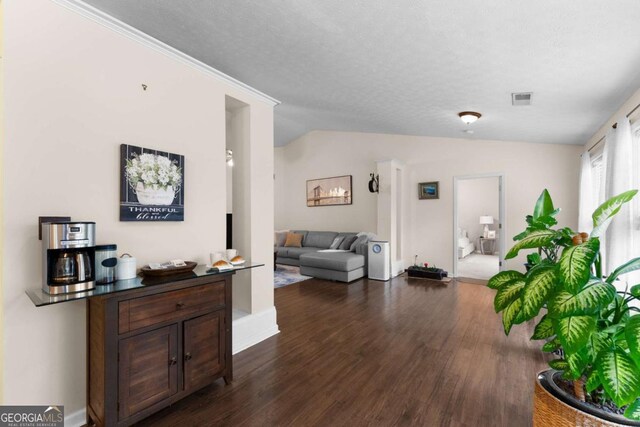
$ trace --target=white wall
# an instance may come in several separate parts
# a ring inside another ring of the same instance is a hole
[[[496,230],[499,222],[499,179],[496,177],[488,177],[486,178],[467,179],[458,181],[458,227],[467,230],[470,241],[473,242],[478,250],[478,238],[483,234],[484,226],[479,224],[479,217],[486,215],[494,216],[494,224],[488,226],[490,230]]]
[[[4,404],[64,404],[67,414],[85,408],[85,304],[79,301],[36,309],[25,294],[25,289],[41,287],[40,250],[36,227],[38,215],[69,215],[76,220],[96,220],[98,242],[116,242],[120,252],[129,252],[138,258],[139,264],[176,258],[206,262],[210,251],[225,248],[225,224],[226,202],[225,185],[225,95],[230,95],[251,106],[251,203],[261,208],[259,218],[253,218],[252,257],[269,265],[272,260],[273,192],[273,107],[248,92],[223,83],[220,79],[189,66],[48,0],[12,1],[5,5],[5,51],[4,62],[6,143],[4,147],[4,284]],[[185,155],[185,221],[173,223],[125,223],[118,220],[119,178],[119,146],[123,142]],[[253,307],[257,312],[273,306],[273,276],[269,267],[252,272]]]
[[[368,174],[374,171],[378,160],[395,159],[406,163],[408,177],[406,185],[408,219],[405,240],[409,242],[404,264],[413,263],[413,255],[417,254],[420,260],[435,264],[451,271],[453,260],[453,176],[499,172],[506,174],[506,236],[513,236],[525,228],[525,215],[532,212],[536,200],[543,188],[548,188],[557,206],[563,209],[559,216],[560,224],[575,227],[577,222],[579,146],[457,139],[360,133],[313,131],[281,148],[276,148],[276,198],[278,205],[275,224],[277,229],[296,228],[300,229],[354,231],[364,230],[377,231],[377,195],[367,192]],[[305,180],[345,174],[353,174],[353,205],[336,207],[308,208],[305,202]],[[418,182],[440,181],[440,200],[418,200]],[[521,268],[524,256],[506,263],[508,268]]]

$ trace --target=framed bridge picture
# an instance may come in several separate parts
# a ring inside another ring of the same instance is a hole
[[[342,205],[352,205],[352,175],[341,176],[326,178],[307,180],[306,185],[307,207],[329,206]]]

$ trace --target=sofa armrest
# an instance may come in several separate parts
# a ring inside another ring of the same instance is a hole
[[[365,256],[364,257],[364,266],[365,272],[368,268],[368,243],[361,243],[357,245],[356,244],[355,251],[353,251],[357,254]]]

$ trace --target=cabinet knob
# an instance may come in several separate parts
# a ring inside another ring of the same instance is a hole
[[[175,356],[171,358],[169,362],[169,365],[172,366],[177,364],[177,356],[176,358]]]
[[[186,359],[187,361],[192,359],[192,356],[190,352],[187,352],[184,357],[185,361]]]
[[[176,304],[176,308],[179,310],[185,307],[185,304],[181,302],[179,302]]]

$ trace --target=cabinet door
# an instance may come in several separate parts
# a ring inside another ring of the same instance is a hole
[[[187,390],[207,385],[224,370],[225,350],[224,309],[184,322],[184,388]]]
[[[177,334],[178,325],[175,324],[122,340],[119,345],[119,418],[124,419],[177,393],[178,389],[177,379],[178,367],[177,359],[178,355]]]

